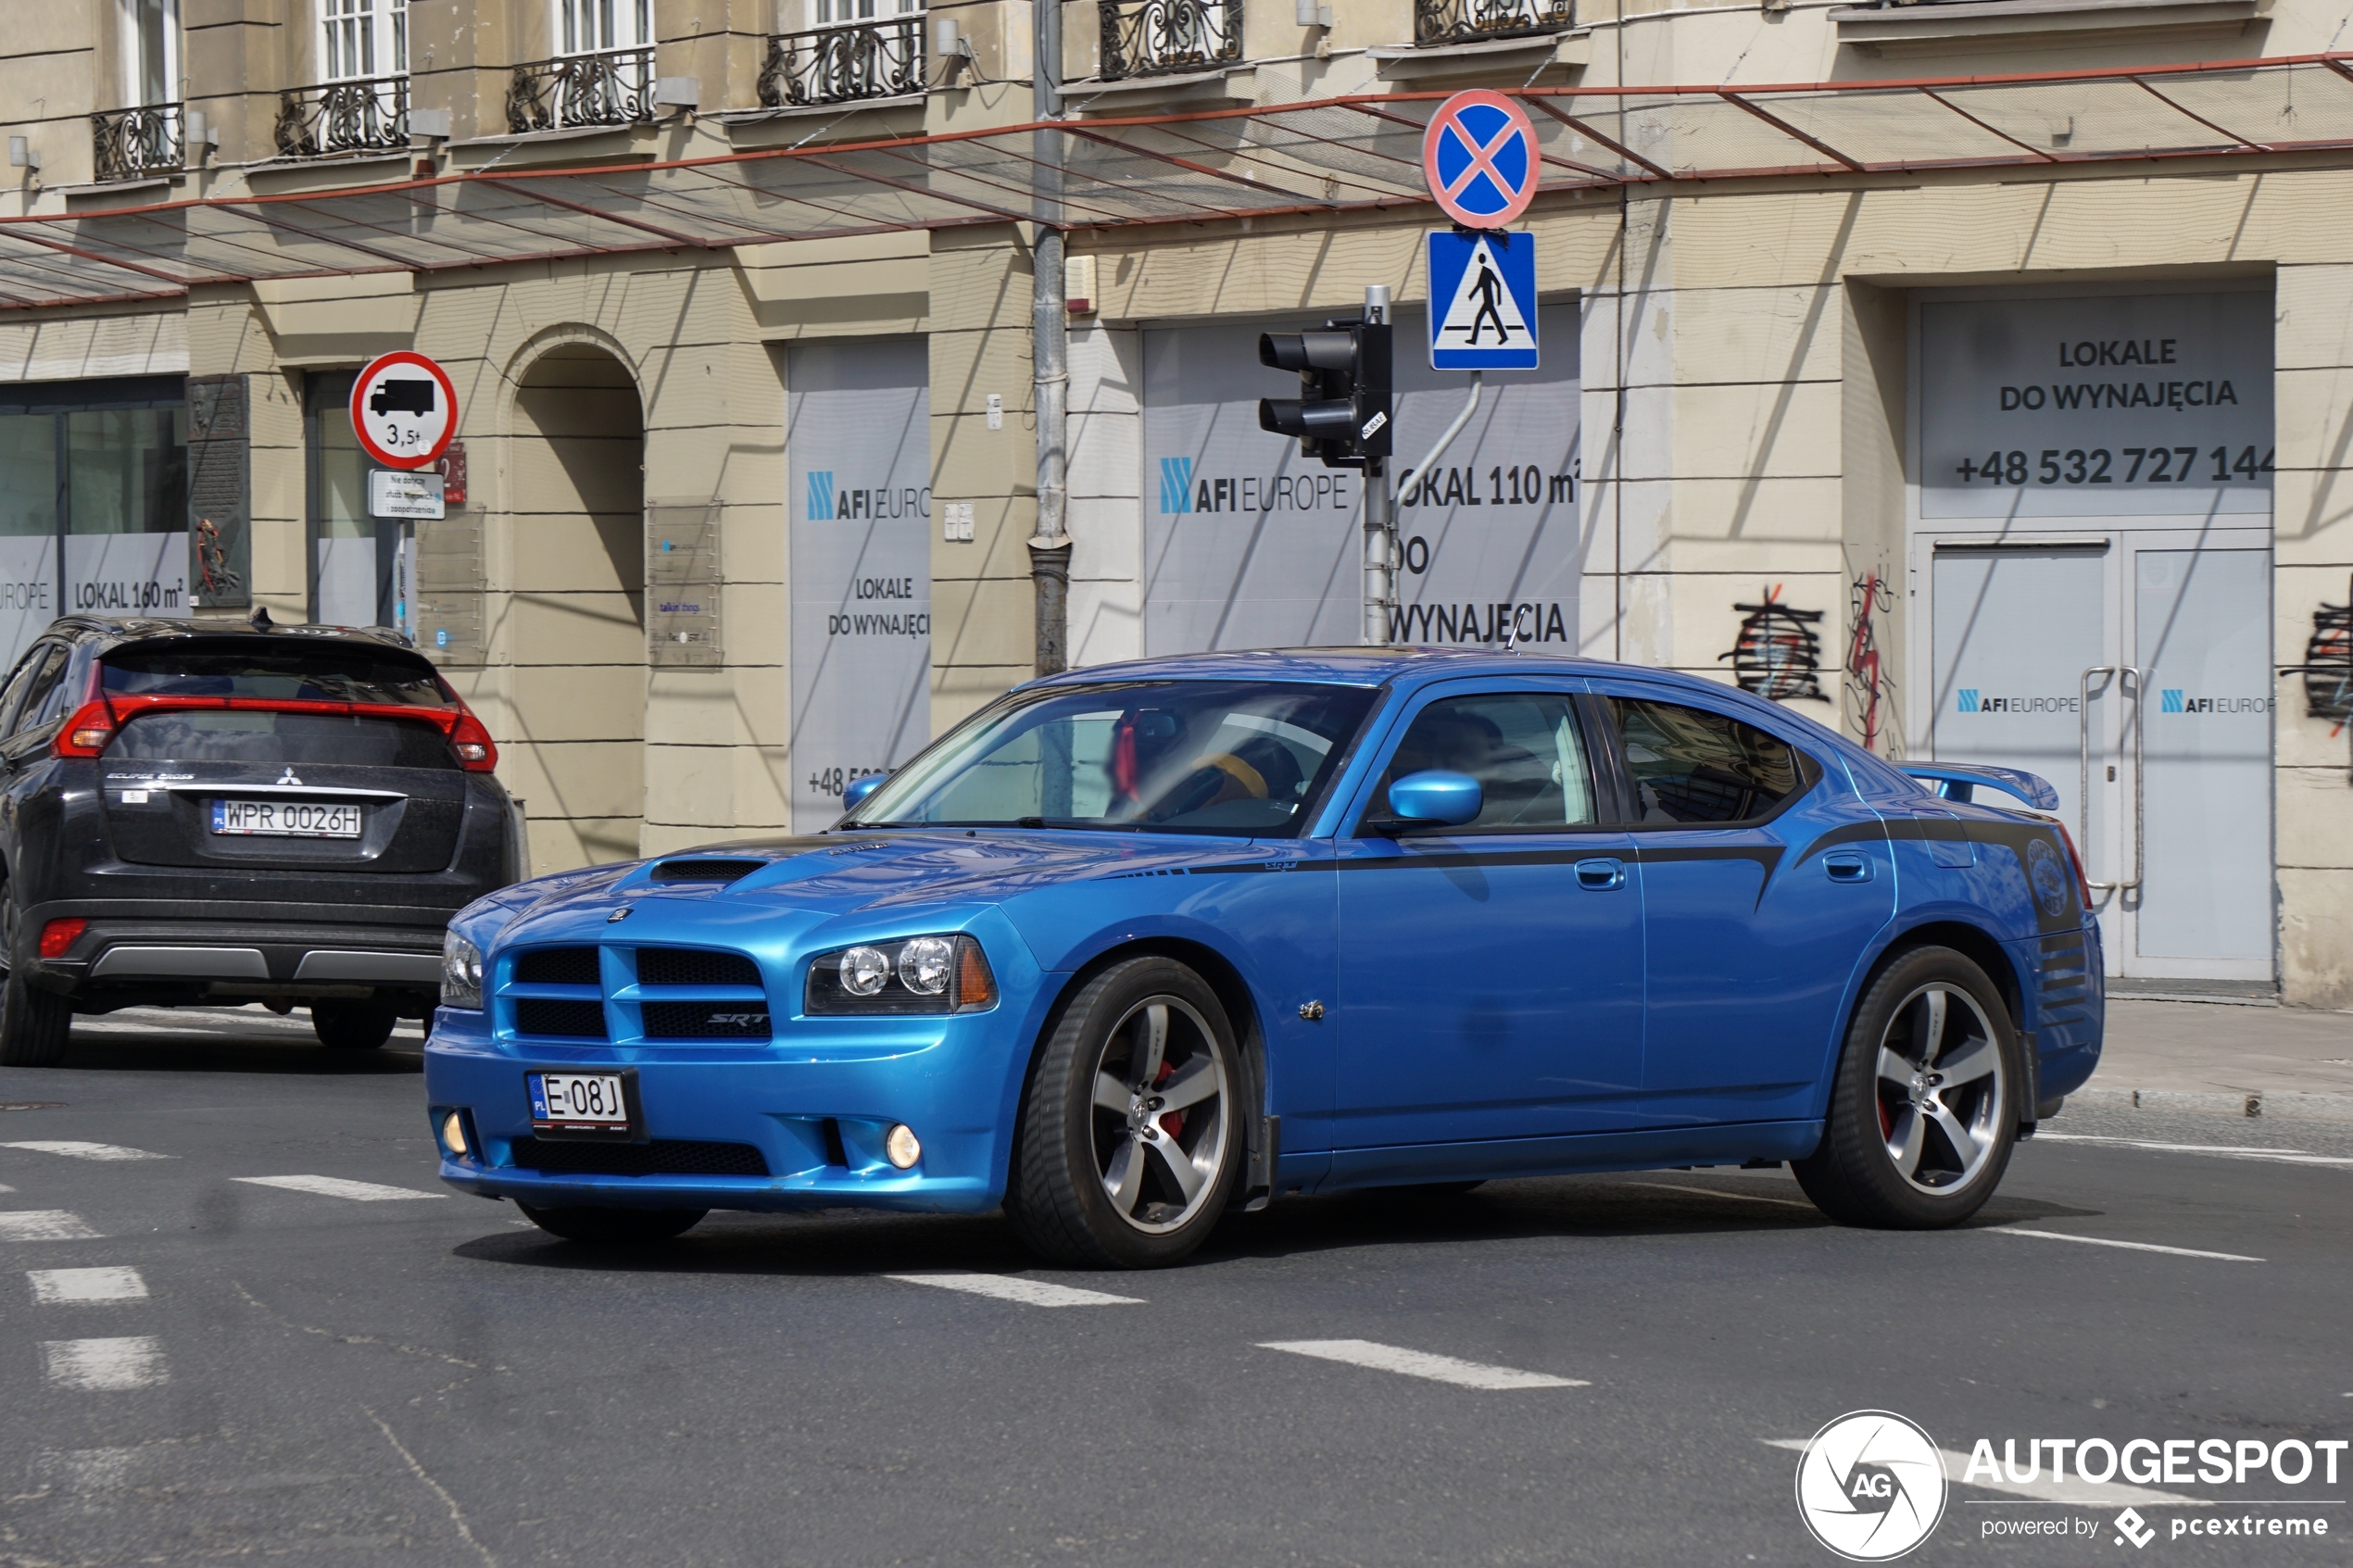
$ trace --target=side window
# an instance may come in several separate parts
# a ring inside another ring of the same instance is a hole
[[[1705,709],[1649,699],[1619,696],[1604,699],[1614,715],[1636,792],[1635,817],[1642,824],[1706,824],[1741,822],[1765,817],[1811,784],[1818,772],[1809,759],[1777,737],[1734,718]]]
[[[39,696],[39,708],[35,709],[32,698],[29,697],[26,708],[28,728],[62,720],[72,712],[89,688],[89,665],[87,658],[75,658],[73,650],[66,649],[56,661],[57,677],[44,676],[47,690]]]
[[[17,682],[11,683],[10,705],[6,713],[7,732],[11,735],[41,723],[43,709],[59,687],[68,658],[68,650],[60,645],[47,644],[45,657],[28,661]],[[20,696],[15,690],[19,684],[24,686]]]
[[[1564,694],[1515,692],[1442,698],[1428,705],[1412,721],[1383,776],[1374,811],[1387,812],[1387,786],[1401,777],[1432,769],[1469,774],[1482,785],[1481,815],[1454,832],[1557,829],[1597,822],[1593,778],[1571,697]]]
[[[13,731],[13,721],[31,685],[45,664],[49,645],[37,645],[25,655],[7,682],[5,690],[0,690],[0,736]]]

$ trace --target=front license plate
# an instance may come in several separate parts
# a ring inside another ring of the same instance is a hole
[[[539,1132],[630,1135],[634,1128],[629,1085],[623,1073],[535,1072],[525,1074],[534,1126]]]
[[[211,833],[223,835],[258,835],[328,838],[359,838],[362,831],[361,809],[359,805],[292,801],[216,799],[211,802]]]

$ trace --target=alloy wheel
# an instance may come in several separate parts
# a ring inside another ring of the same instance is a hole
[[[1210,1025],[1189,1003],[1164,993],[1139,1000],[1108,1034],[1095,1068],[1090,1124],[1095,1167],[1113,1210],[1135,1230],[1154,1236],[1175,1231],[1194,1216],[1217,1190],[1229,1140],[1227,1071]]]
[[[2001,1117],[2007,1100],[2006,1066],[1996,1035],[1976,999],[1957,985],[1934,980],[1915,989],[1894,1011],[1878,1048],[1875,1084],[1881,1135],[1887,1155],[1906,1184],[1922,1192],[1948,1193],[1970,1184],[2001,1145]]]

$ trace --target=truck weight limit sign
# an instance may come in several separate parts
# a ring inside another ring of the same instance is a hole
[[[427,357],[411,351],[397,351],[381,356],[366,366],[355,380],[348,413],[357,438],[370,458],[387,469],[410,470],[430,466],[443,455],[456,431],[458,411],[454,383],[443,368]]]

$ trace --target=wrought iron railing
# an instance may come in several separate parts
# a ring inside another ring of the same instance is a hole
[[[760,102],[767,107],[799,107],[905,95],[923,92],[926,84],[924,18],[920,14],[883,20],[862,21],[770,37],[768,54],[757,83]]]
[[[1099,0],[1102,79],[1107,81],[1207,69],[1240,60],[1243,43],[1243,0]]]
[[[408,78],[399,76],[378,79],[337,82],[283,92],[274,129],[274,142],[280,157],[312,157],[349,152],[406,150],[408,144]]]
[[[643,122],[652,119],[655,51],[650,47],[585,54],[516,66],[510,82],[507,106],[508,125],[512,133]]]
[[[91,117],[94,130],[94,179],[100,182],[121,181],[155,173],[177,171],[184,166],[182,106],[176,103],[94,112]]]
[[[1418,45],[1448,44],[1559,31],[1574,26],[1574,0],[1415,0],[1416,41]]]

